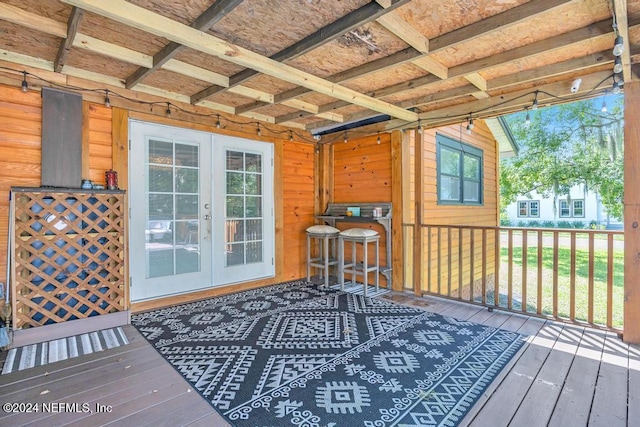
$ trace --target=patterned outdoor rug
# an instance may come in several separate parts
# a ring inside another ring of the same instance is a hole
[[[6,374],[30,368],[60,361],[128,344],[128,340],[122,328],[117,327],[41,343],[10,349],[2,370],[2,374]]]
[[[456,425],[498,373],[523,344],[524,336],[380,300],[323,288],[298,281],[234,294],[133,316],[133,324],[195,389],[235,426],[376,426],[399,425],[407,426]]]

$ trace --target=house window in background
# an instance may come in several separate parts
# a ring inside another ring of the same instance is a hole
[[[438,204],[458,204],[481,205],[483,201],[483,168],[483,151],[476,148],[447,137],[437,133],[436,137],[437,147],[437,168]]]
[[[560,212],[560,217],[566,218],[571,217],[576,217],[581,218],[585,216],[584,209],[584,200],[581,199],[568,201],[569,200],[559,200]]]
[[[540,216],[539,207],[539,201],[530,200],[526,201],[518,201],[518,217],[526,217],[537,218]]]

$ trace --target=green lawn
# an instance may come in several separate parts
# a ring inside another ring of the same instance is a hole
[[[607,251],[594,251],[594,323],[606,325],[607,289]],[[577,250],[575,271],[576,281],[575,291],[576,299],[576,319],[586,321],[588,314],[588,288],[589,266],[587,250]],[[570,250],[566,248],[559,248],[558,255],[558,314],[562,317],[569,317],[570,309]],[[623,272],[623,251],[615,251],[613,259],[614,270],[613,281],[613,327],[622,328],[623,316],[623,295],[624,289]],[[542,255],[542,313],[551,315],[553,311],[553,248],[543,248]],[[527,278],[526,282],[527,300],[527,311],[535,312],[537,305],[537,273],[538,256],[536,247],[529,247],[527,255]],[[522,295],[522,248],[513,248],[513,289],[514,299],[520,300]],[[507,249],[503,247],[501,253],[500,290],[501,294],[507,294],[508,290],[507,286],[508,256]]]

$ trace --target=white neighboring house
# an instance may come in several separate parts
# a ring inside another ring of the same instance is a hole
[[[556,197],[556,207],[554,211],[554,197],[545,198],[535,192],[531,193],[529,197],[523,195],[518,197],[517,201],[504,208],[512,226],[516,226],[522,222],[538,221],[541,226],[543,221],[564,222],[579,222],[588,227],[593,221],[600,226],[604,226],[608,229],[622,229],[622,223],[618,219],[609,217],[598,194],[592,191],[585,191],[584,185],[578,185],[571,188],[569,195],[560,195]],[[500,153],[500,158],[509,158],[518,155],[519,147],[513,136],[507,123],[502,117],[492,119],[486,119],[487,124],[498,141]]]
[[[571,188],[569,195],[557,195],[556,200],[556,207],[554,211],[554,197],[550,196],[546,198],[535,192],[531,193],[530,197],[524,196],[518,197],[517,201],[507,206],[506,211],[507,216],[513,226],[517,226],[521,222],[537,221],[541,223],[545,221],[554,221],[579,222],[587,226],[593,222],[599,225],[608,225],[608,218],[605,210],[597,193],[585,190],[583,185],[578,185]]]

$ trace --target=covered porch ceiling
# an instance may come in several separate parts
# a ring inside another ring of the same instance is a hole
[[[438,0],[179,0],[3,0],[0,8],[0,82],[19,85],[27,69],[27,80],[41,72],[68,78],[90,83],[93,89],[132,100],[138,93],[155,96],[180,108],[196,106],[213,114],[234,115],[315,133],[334,129],[348,123],[377,116],[382,121],[369,129],[382,130],[421,125],[430,127],[519,111],[532,106],[535,99],[541,106],[594,96],[610,91],[615,80],[621,85],[636,79],[640,60],[640,0]],[[615,31],[623,38],[622,73],[613,76]],[[577,78],[582,80],[576,93],[570,89]]]

